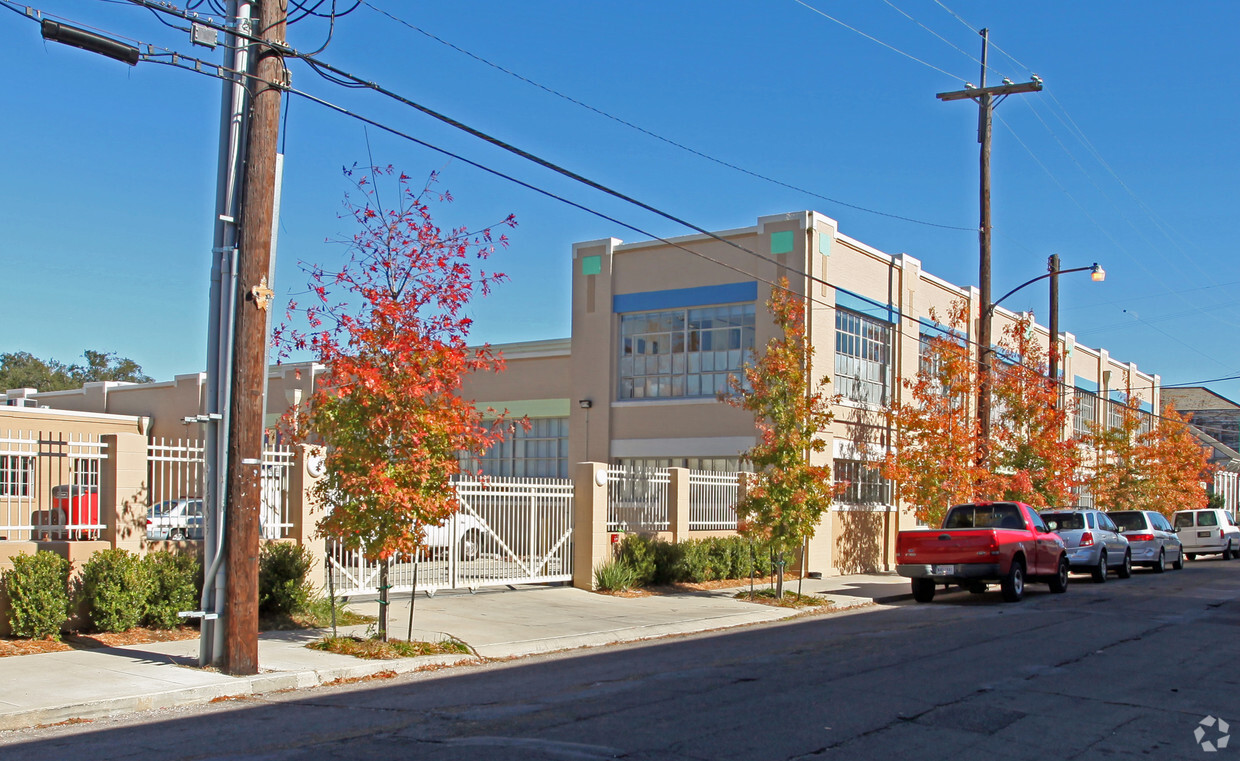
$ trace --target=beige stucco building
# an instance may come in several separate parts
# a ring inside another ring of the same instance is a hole
[[[668,240],[627,243],[611,238],[572,245],[571,337],[498,346],[507,361],[506,372],[469,377],[464,392],[479,405],[530,417],[531,426],[483,458],[482,466],[493,475],[569,476],[573,463],[593,461],[640,466],[674,466],[719,471],[739,469],[741,455],[755,440],[751,415],[716,401],[729,373],[737,372],[749,351],[760,350],[776,331],[765,307],[773,284],[785,277],[806,303],[808,332],[815,351],[815,376],[830,375],[834,391],[842,394],[823,456],[848,486],[809,546],[808,569],[828,573],[888,568],[892,562],[895,531],[916,524],[911,514],[891,503],[890,490],[872,465],[883,457],[891,438],[882,414],[884,403],[901,395],[901,381],[917,374],[922,343],[941,332],[952,303],[964,300],[969,307],[968,339],[975,339],[979,309],[978,290],[956,286],[928,272],[910,255],[885,253],[840,233],[836,221],[813,211],[762,217],[747,227]],[[205,377],[199,373],[156,384],[92,384],[78,391],[41,393],[25,389],[9,392],[10,403],[147,417],[153,435],[191,436],[197,423],[185,419],[205,412]],[[1060,335],[1064,384],[1081,402],[1075,426],[1080,430],[1088,418],[1105,424],[1129,393],[1139,398],[1146,411],[1159,408],[1159,377]],[[289,406],[308,396],[318,367],[304,363],[273,367],[268,379],[268,418],[271,423]],[[999,307],[995,312],[994,336],[1019,317]],[[1046,329],[1035,325],[1035,334],[1044,347],[1049,339]]]

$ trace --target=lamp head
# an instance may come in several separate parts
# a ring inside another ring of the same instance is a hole
[[[1098,263],[1093,263],[1091,271],[1091,280],[1097,282],[1101,282],[1105,280],[1105,271]]]

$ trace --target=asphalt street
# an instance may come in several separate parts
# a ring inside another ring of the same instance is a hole
[[[1077,574],[1063,596],[1032,583],[1022,604],[1002,604],[997,589],[983,595],[940,593],[932,604],[905,603],[640,644],[567,652],[175,710],[0,734],[0,759],[436,759],[955,759],[1226,758],[1240,749],[1225,745],[1219,717],[1240,733],[1240,674],[1234,653],[1240,632],[1240,562],[1206,558],[1160,576],[1139,568],[1131,579],[1095,584]]]

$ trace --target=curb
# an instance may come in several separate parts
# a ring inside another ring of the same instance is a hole
[[[340,680],[361,679],[385,672],[406,673],[415,672],[426,666],[455,665],[460,662],[477,659],[474,655],[447,656],[434,655],[415,658],[370,661],[351,666],[288,672],[261,673],[253,676],[230,678],[234,680],[215,684],[170,689],[165,691],[87,701],[59,706],[24,710],[0,715],[0,732],[73,722],[85,722],[148,710],[207,704],[220,699],[242,699],[271,693],[316,687]]]

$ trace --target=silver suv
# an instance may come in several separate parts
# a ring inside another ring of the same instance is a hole
[[[1128,541],[1120,532],[1119,528],[1101,511],[1089,508],[1052,509],[1039,513],[1049,530],[1059,535],[1064,543],[1072,571],[1088,571],[1097,583],[1106,582],[1109,568],[1114,568],[1118,577],[1124,580],[1131,575],[1132,558]]]
[[[1191,561],[1199,554],[1221,554],[1223,561],[1236,557],[1240,549],[1240,527],[1237,527],[1230,513],[1220,509],[1198,509],[1194,510],[1177,511],[1173,518],[1174,526],[1178,529],[1186,557]]]

